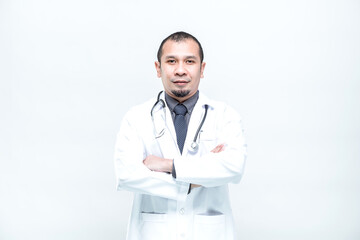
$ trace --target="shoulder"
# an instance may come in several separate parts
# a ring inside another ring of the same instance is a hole
[[[239,113],[235,110],[235,108],[229,105],[223,101],[214,100],[209,98],[204,94],[202,94],[201,92],[200,97],[202,104],[206,104],[209,106],[209,110],[214,112],[218,115],[220,115],[224,117],[239,118],[241,118]]]
[[[151,113],[151,110],[156,101],[156,97],[152,98],[143,103],[136,105],[130,108],[126,113],[124,117],[125,119],[132,120],[137,119],[140,117],[144,119],[148,116],[150,117]]]

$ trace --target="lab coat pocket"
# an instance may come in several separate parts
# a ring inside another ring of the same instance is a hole
[[[151,213],[141,213],[141,219],[142,223],[140,232],[141,238],[143,240],[168,240],[169,238],[168,228],[167,223],[167,215],[165,214]]]
[[[225,234],[226,236],[225,229],[226,231],[225,224],[225,215],[221,214],[217,215],[195,215],[194,220],[194,239],[199,240],[225,240]]]
[[[201,141],[212,141],[216,139],[217,138],[215,132],[211,131],[212,132],[208,131],[201,131],[199,135],[200,142]]]
[[[201,132],[199,136],[200,143],[200,147],[202,151],[202,154],[205,154],[209,152],[215,148],[217,141],[217,140],[216,136],[214,132],[204,131],[205,132]]]

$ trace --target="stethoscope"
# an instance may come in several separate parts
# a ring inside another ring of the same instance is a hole
[[[206,104],[204,105],[205,109],[205,112],[201,122],[198,128],[191,144],[189,150],[193,152],[197,152],[199,147],[199,145],[197,142],[198,137],[202,127],[205,121],[207,115],[208,109],[209,106]],[[155,130],[157,132],[156,129],[157,127],[154,120],[153,112],[155,108],[159,103],[163,109],[165,118],[164,120],[166,123],[166,113],[165,109],[166,105],[163,99],[160,98],[161,95],[163,91],[160,91],[157,97],[157,100],[153,106],[151,110],[151,115]],[[159,138],[164,135],[165,131],[165,126],[160,132],[156,134],[156,137],[154,138]]]

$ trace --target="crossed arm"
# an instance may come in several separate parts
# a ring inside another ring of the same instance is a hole
[[[143,164],[149,169],[153,171],[160,172],[165,172],[170,173],[172,172],[173,164],[173,159],[167,159],[152,155],[149,155],[143,160]],[[225,150],[225,145],[223,144],[219,144],[212,150],[210,151],[213,153],[217,153],[221,152]],[[192,184],[191,183],[191,188],[200,187],[200,185]]]

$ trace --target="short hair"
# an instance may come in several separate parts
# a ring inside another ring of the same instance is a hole
[[[202,47],[200,43],[195,37],[188,33],[181,31],[177,32],[176,32],[170,35],[162,41],[158,50],[157,55],[158,62],[160,63],[161,58],[162,54],[163,46],[168,40],[171,40],[177,42],[186,41],[184,40],[190,39],[194,40],[198,45],[199,49],[199,52],[201,63],[203,62],[204,55]]]

